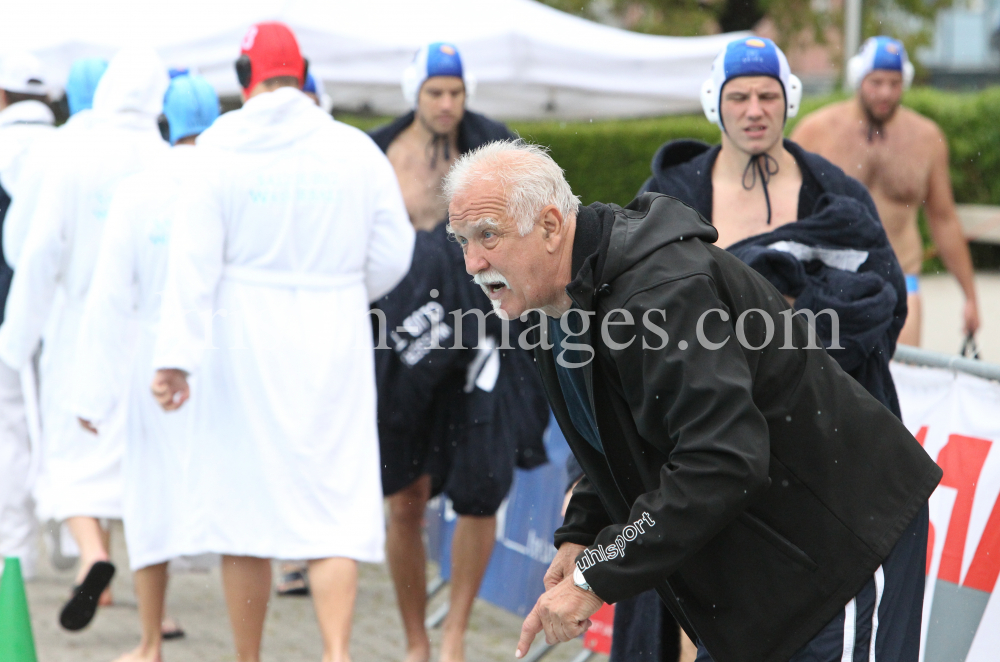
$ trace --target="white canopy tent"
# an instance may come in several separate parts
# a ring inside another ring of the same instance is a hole
[[[239,90],[233,68],[241,38],[250,24],[263,20],[282,20],[294,30],[314,75],[323,80],[336,107],[392,114],[406,109],[399,87],[402,71],[422,44],[449,40],[459,46],[465,65],[480,82],[470,107],[503,118],[584,118],[636,116],[695,111],[699,108],[698,95],[713,58],[735,34],[688,38],[641,35],[595,23],[554,10],[532,0],[241,0],[172,0],[169,4],[147,0],[58,0],[54,2],[8,3],[0,27],[0,54],[23,49],[42,57],[54,88],[64,84],[72,60],[84,56],[110,56],[120,47],[137,42],[155,47],[170,67],[188,67],[205,75],[222,95],[236,95]]]

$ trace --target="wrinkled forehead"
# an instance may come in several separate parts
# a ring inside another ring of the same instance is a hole
[[[506,195],[499,180],[475,179],[467,186],[455,194],[449,203],[448,212],[451,232],[461,235],[487,226],[497,229],[505,224],[508,216]]]

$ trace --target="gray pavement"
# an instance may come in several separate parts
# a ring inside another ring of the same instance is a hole
[[[924,308],[922,323],[922,348],[950,354],[957,354],[963,340],[961,328],[964,298],[955,278],[948,274],[921,276],[921,290]],[[982,359],[992,363],[1000,363],[1000,272],[979,272],[975,277],[981,324],[977,339]]]
[[[57,623],[58,612],[68,595],[74,572],[57,572],[43,561],[38,577],[26,585],[39,662],[109,662],[137,644],[139,630],[137,609],[119,523],[113,529],[113,559],[119,571],[112,586],[116,605],[100,610],[90,627],[74,635],[62,630]],[[167,608],[187,632],[186,638],[164,643],[164,662],[235,662],[219,574],[217,568],[205,573],[184,573],[172,575]],[[391,583],[385,565],[362,565],[352,640],[352,655],[355,662],[402,660],[404,648],[402,632]],[[321,655],[320,637],[310,598],[296,597],[273,598],[265,626],[262,658],[268,662],[319,662]],[[483,601],[477,601],[473,612],[467,647],[468,662],[512,660],[522,619]],[[583,650],[579,640],[562,645],[545,658],[545,662],[569,662]],[[448,598],[446,589],[431,604],[432,610]],[[440,638],[440,629],[431,632],[435,655]],[[606,662],[606,656],[594,656],[594,661]]]

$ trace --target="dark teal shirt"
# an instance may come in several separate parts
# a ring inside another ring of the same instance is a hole
[[[596,419],[587,391],[582,367],[572,368],[562,364],[581,364],[593,355],[572,347],[564,347],[567,342],[572,345],[589,343],[589,334],[567,336],[563,330],[559,319],[551,318],[549,324],[557,375],[570,418],[578,433],[600,452],[604,453],[597,426]],[[564,314],[563,318],[567,318],[570,333],[578,334],[583,327],[583,316],[578,309],[574,308]]]

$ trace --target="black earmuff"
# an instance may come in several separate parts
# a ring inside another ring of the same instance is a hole
[[[242,54],[235,63],[235,67],[238,81],[241,87],[245,89],[248,88],[252,80],[252,64],[249,56],[245,54]]]
[[[249,87],[252,80],[252,62],[247,54],[242,54],[235,63],[235,67],[238,81],[241,87],[245,89]],[[309,63],[308,59],[304,58],[303,79],[303,85],[308,75]]]

